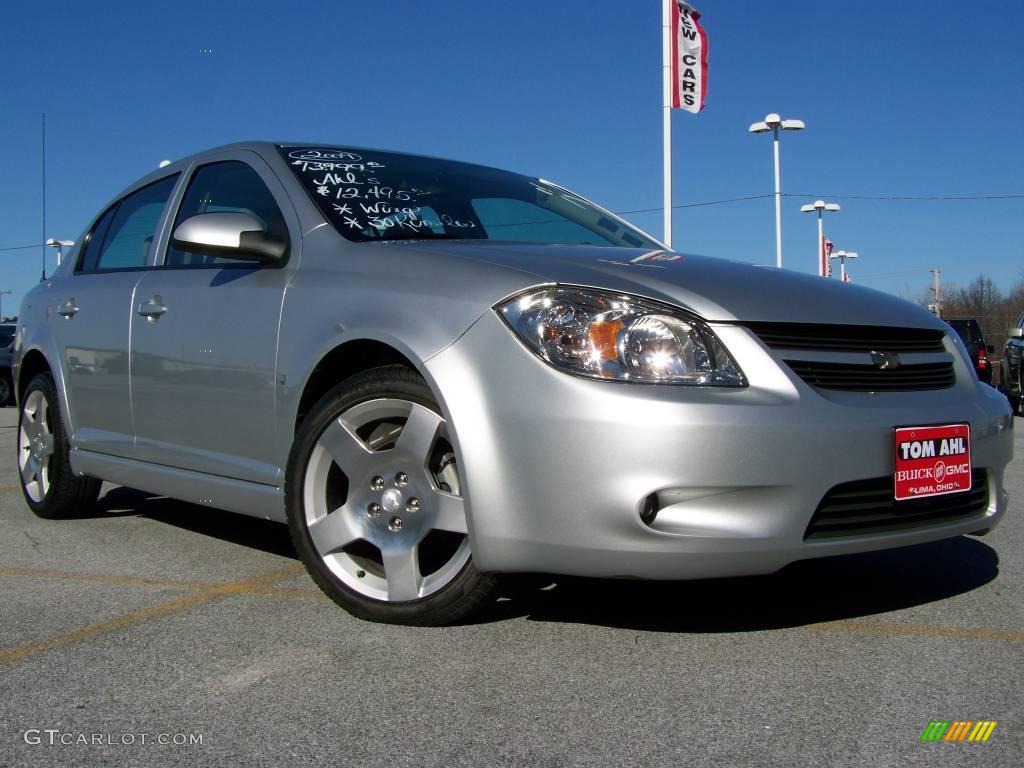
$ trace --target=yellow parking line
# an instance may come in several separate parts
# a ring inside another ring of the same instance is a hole
[[[840,620],[807,625],[809,629],[839,632],[864,633],[895,637],[955,638],[1011,642],[1024,642],[1024,632],[984,627],[958,627],[931,625],[905,624],[851,620]]]
[[[110,575],[81,573],[52,570],[11,568],[0,568],[0,577],[40,578],[125,586],[155,587],[159,588],[193,590],[198,589],[207,589],[218,586],[218,583],[178,581],[141,577],[126,577]]]
[[[166,580],[146,577],[136,577],[37,569],[5,568],[0,567],[0,577],[25,578],[37,578],[108,585],[184,590],[203,590],[219,587],[222,583],[216,582]],[[249,593],[285,597],[318,597],[323,595],[321,590],[314,588],[304,589],[300,588],[254,587],[245,591]]]
[[[272,587],[268,588],[259,588],[248,591],[252,594],[264,596],[271,596],[289,598],[318,598],[327,596],[320,590],[315,588],[311,589],[293,588],[281,588]]]
[[[0,577],[41,578],[112,585],[185,590],[194,590],[194,593],[169,602],[75,630],[47,639],[0,651],[0,665],[62,645],[135,624],[225,595],[242,593],[281,598],[320,598],[325,596],[319,589],[287,588],[267,586],[273,582],[302,572],[302,564],[296,563],[282,569],[251,579],[229,584],[168,580],[143,577],[128,577],[36,569],[0,568]],[[1024,642],[1024,631],[982,627],[956,627],[936,625],[894,623],[850,619],[804,625],[808,629],[844,633],[861,633],[892,637],[950,638],[1008,642]]]
[[[43,639],[0,650],[0,666],[13,663],[48,651],[142,623],[151,619],[168,615],[223,596],[251,592],[273,582],[290,577],[301,571],[301,565],[297,563],[245,580],[213,586],[179,598],[65,632]]]

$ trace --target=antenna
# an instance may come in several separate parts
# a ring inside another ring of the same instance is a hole
[[[41,282],[46,281],[46,247],[45,243],[46,239],[46,112],[42,113],[42,241],[44,244],[42,248],[42,273]]]

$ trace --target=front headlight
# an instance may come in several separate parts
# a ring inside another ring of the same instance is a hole
[[[537,355],[556,368],[582,376],[631,382],[734,387],[746,386],[742,373],[717,338],[704,323],[680,310],[643,299],[591,289],[556,286],[527,291],[500,304],[495,308],[517,336]]]

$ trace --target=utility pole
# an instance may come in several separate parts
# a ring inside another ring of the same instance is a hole
[[[13,292],[10,290],[0,290],[0,302],[2,302],[2,295],[9,295]],[[0,321],[2,321],[4,317],[2,311],[2,304],[0,304]]]
[[[929,289],[934,294],[935,300],[933,306],[935,315],[940,318],[942,317],[941,275],[941,268],[935,268],[928,270],[934,275],[934,285]]]

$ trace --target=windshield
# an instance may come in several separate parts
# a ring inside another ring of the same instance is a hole
[[[279,147],[284,158],[325,217],[347,239],[360,242],[405,239],[481,239],[540,243],[661,248],[660,244],[636,228],[581,197],[550,182],[472,164],[372,150],[325,147]]]

